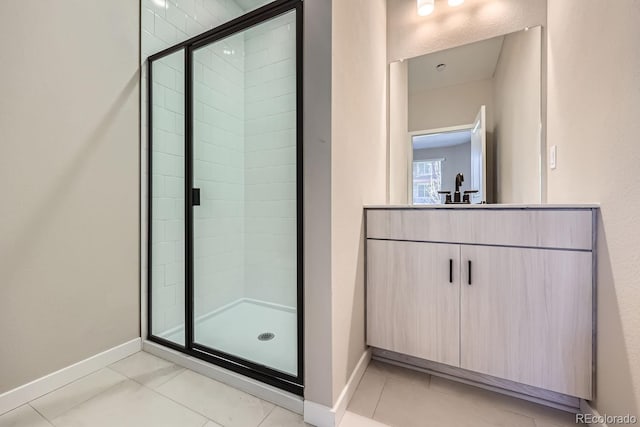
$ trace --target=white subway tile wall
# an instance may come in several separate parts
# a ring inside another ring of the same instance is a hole
[[[155,62],[153,72],[153,141],[152,166],[153,170],[152,203],[152,257],[151,261],[152,293],[152,333],[161,336],[184,327],[184,291],[185,263],[184,250],[185,246],[184,225],[184,53],[180,51]],[[142,81],[142,117],[147,117],[147,57],[243,14],[245,10],[230,0],[142,0],[141,33]],[[147,133],[146,122],[143,120],[142,145],[146,157]]]
[[[244,139],[245,130],[244,83],[244,34],[240,33],[194,51],[193,55],[194,65],[194,186],[201,189],[201,206],[194,209],[194,270],[195,314],[196,318],[207,314],[244,296],[245,262],[244,220],[245,216]],[[196,341],[201,328],[196,328]]]
[[[296,254],[297,250],[296,227],[296,60],[295,55],[296,31],[295,13],[289,13],[259,27],[248,30],[245,34],[245,207],[246,212],[245,233],[245,293],[247,297],[296,308]]]
[[[184,246],[185,237],[184,226],[184,134],[181,127],[176,126],[177,122],[184,119],[184,98],[182,88],[175,84],[180,75],[184,76],[184,53],[180,51],[155,62],[153,70],[153,93],[152,102],[154,150],[152,152],[153,183],[152,190],[152,216],[152,242],[151,255],[153,287],[152,297],[153,317],[153,332],[158,335],[168,329],[180,327],[184,322],[184,298],[185,268],[184,255],[179,252]]]
[[[202,205],[194,210],[194,261],[196,317],[243,297],[296,307],[296,110],[295,14],[289,13],[267,23],[194,52],[194,185],[201,189]],[[153,334],[163,336],[184,326],[184,58],[181,51],[153,63],[153,159],[152,284]],[[259,0],[178,0],[142,0],[142,54],[143,58],[227,21],[269,1]],[[143,90],[142,115],[146,117],[146,90]],[[146,64],[143,64],[143,88],[146,88]],[[147,128],[143,126],[142,139],[145,148]]]

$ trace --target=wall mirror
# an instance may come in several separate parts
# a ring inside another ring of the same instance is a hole
[[[533,27],[524,30],[477,42],[392,63],[390,67],[390,146],[391,152],[390,179],[391,203],[405,201],[409,204],[439,204],[447,202],[492,203],[541,203],[542,104],[541,27]]]

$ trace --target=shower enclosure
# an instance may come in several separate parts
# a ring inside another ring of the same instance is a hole
[[[282,0],[274,2],[148,58],[149,200],[149,340],[297,394],[302,395],[302,70],[302,1]]]

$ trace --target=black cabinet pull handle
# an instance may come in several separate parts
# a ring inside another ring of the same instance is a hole
[[[192,188],[191,196],[192,200],[192,206],[200,206],[201,201],[200,198],[200,189],[198,188]]]
[[[468,262],[468,285],[472,285],[472,262],[470,259]]]
[[[452,283],[453,283],[453,261],[451,258],[449,261],[449,282]]]

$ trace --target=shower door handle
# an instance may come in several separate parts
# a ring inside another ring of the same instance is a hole
[[[198,188],[193,188],[191,193],[192,205],[193,206],[200,206],[200,189]]]

